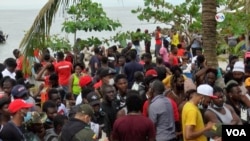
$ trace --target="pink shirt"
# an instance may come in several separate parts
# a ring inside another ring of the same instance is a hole
[[[162,46],[159,51],[159,53],[162,57],[164,62],[169,62],[169,54],[166,48]]]

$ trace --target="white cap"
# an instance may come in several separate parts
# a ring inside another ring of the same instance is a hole
[[[242,61],[239,61],[235,62],[235,63],[232,71],[235,72],[241,72],[245,73],[245,67],[243,66],[245,66],[243,62]]]
[[[206,84],[202,84],[198,86],[197,89],[197,93],[201,95],[207,96],[213,98],[218,98],[215,96],[213,96],[213,89],[210,85]]]

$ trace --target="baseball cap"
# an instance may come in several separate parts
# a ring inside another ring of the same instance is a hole
[[[30,108],[34,105],[29,103],[28,103],[21,99],[16,99],[12,101],[9,105],[8,109],[10,113],[15,113],[20,110],[26,108]]]
[[[250,86],[250,77],[248,77],[245,81],[245,86]]]
[[[114,69],[110,68],[102,68],[100,71],[100,72],[99,76],[102,77],[104,77],[110,75],[115,75],[116,73],[116,71]]]
[[[150,76],[157,77],[158,75],[157,71],[154,69],[150,69],[146,71],[145,76],[146,77]]]
[[[99,95],[95,92],[90,92],[87,96],[87,100],[91,106],[93,106],[97,104],[100,104],[100,99]]]
[[[81,112],[80,113],[88,115],[92,117],[94,114],[93,108],[89,105],[87,104],[83,104],[78,107],[77,108],[77,112]]]
[[[241,72],[245,73],[245,67],[243,66],[245,66],[243,62],[241,61],[237,61],[234,65],[233,70],[231,71],[236,72]]]
[[[14,96],[12,97],[18,97],[19,98],[23,96],[24,94],[28,93],[28,92],[25,86],[20,84],[16,85],[12,88],[11,94]]]
[[[86,76],[82,76],[79,81],[79,86],[82,87],[83,87],[91,83],[92,81],[92,77],[88,75],[84,75]]]
[[[197,89],[197,93],[201,95],[207,96],[213,98],[218,98],[215,96],[213,96],[213,89],[210,85],[206,84],[202,84],[198,86]]]

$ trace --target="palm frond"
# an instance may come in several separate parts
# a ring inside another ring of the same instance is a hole
[[[19,46],[25,56],[25,57],[29,57],[33,56],[33,53],[36,48],[41,49],[46,48],[46,37],[49,36],[52,23],[55,16],[58,11],[59,7],[62,7],[62,11],[63,10],[72,2],[77,1],[75,0],[48,0],[48,1],[39,12],[32,25],[28,31],[24,36]]]

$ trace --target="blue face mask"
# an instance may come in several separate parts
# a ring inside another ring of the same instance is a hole
[[[26,116],[24,117],[24,121],[25,123],[31,120],[31,112],[27,112]]]

